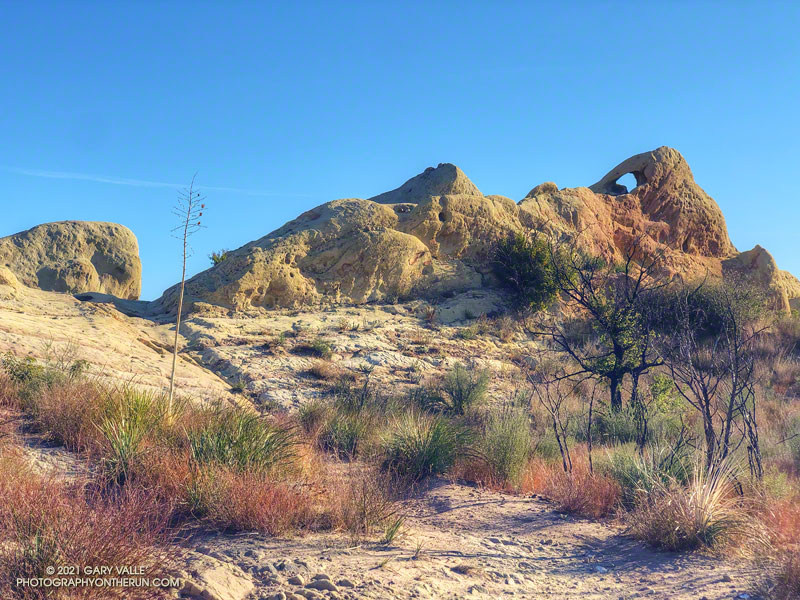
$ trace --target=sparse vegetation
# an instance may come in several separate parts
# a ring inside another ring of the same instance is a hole
[[[414,365],[393,370],[399,384],[389,385],[384,369],[356,371],[332,361],[336,331],[318,338],[313,324],[271,340],[271,351],[288,342],[293,355],[281,357],[300,363],[317,398],[300,406],[295,414],[262,414],[221,402],[198,405],[175,396],[170,410],[168,396],[125,386],[114,387],[88,375],[86,364],[65,354],[39,361],[6,355],[1,363],[0,406],[27,414],[33,430],[77,453],[91,466],[81,484],[100,495],[85,494],[74,501],[107,510],[98,498],[111,498],[120,511],[135,510],[118,502],[129,497],[163,517],[145,545],[157,548],[184,526],[285,535],[316,529],[339,529],[357,541],[366,538],[393,545],[404,530],[401,494],[432,476],[472,482],[508,493],[538,494],[551,500],[559,511],[599,519],[616,515],[634,536],[654,546],[678,551],[697,549],[739,553],[745,544],[772,553],[782,567],[773,584],[774,598],[789,598],[796,588],[797,567],[793,553],[800,538],[800,515],[797,511],[800,413],[789,397],[795,375],[794,325],[781,319],[775,327],[765,314],[742,312],[713,289],[700,300],[686,295],[689,288],[666,288],[650,295],[652,312],[635,326],[652,327],[646,346],[630,346],[648,355],[626,363],[617,385],[627,401],[615,409],[607,371],[580,370],[580,361],[614,342],[588,320],[573,320],[562,332],[587,346],[573,355],[553,343],[553,330],[533,332],[530,312],[521,317],[482,317],[454,335],[462,340],[481,336],[514,339],[515,366],[492,373],[464,356],[474,344],[440,341],[420,328],[402,338],[390,330],[384,339],[395,340]],[[45,558],[0,558],[33,570],[51,558],[46,543],[37,549]],[[711,439],[716,463],[744,465],[736,474],[706,463]],[[365,331],[348,320],[335,326],[343,339]],[[436,346],[440,357],[457,347],[462,363],[432,357],[427,349]],[[670,323],[656,321],[680,301]],[[705,404],[710,408],[714,438],[708,436]],[[500,402],[493,392],[511,393],[512,401]],[[232,385],[245,390],[244,375]],[[746,317],[732,324],[732,314]]]
[[[383,456],[382,469],[387,472],[404,480],[415,482],[431,475],[443,474],[455,463],[457,458],[468,452],[474,436],[468,429],[441,416],[427,414],[413,410],[400,415],[393,420],[383,440]]]
[[[208,257],[211,262],[212,266],[216,266],[220,264],[228,258],[229,254],[229,249],[222,249],[218,251],[212,251]]]
[[[509,406],[499,411],[491,413],[485,426],[481,449],[491,473],[492,480],[497,484],[513,488],[518,485],[532,452],[533,446],[533,439],[529,414],[519,406]]]

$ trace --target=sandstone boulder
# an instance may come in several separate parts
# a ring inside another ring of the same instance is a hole
[[[723,276],[734,281],[741,279],[752,281],[761,286],[767,294],[773,308],[786,312],[790,311],[800,296],[800,281],[787,272],[779,270],[776,262],[770,253],[758,244],[752,249],[739,254],[722,262]]]
[[[5,237],[0,239],[0,268],[6,268],[22,285],[49,291],[76,293],[87,292],[100,292],[127,299],[138,299],[141,288],[141,265],[138,253],[138,243],[133,233],[125,227],[114,223],[75,221],[65,221],[39,225],[29,230]]]

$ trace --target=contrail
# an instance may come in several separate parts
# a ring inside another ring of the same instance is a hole
[[[144,180],[111,176],[81,173],[22,168],[7,166],[0,166],[3,171],[34,177],[54,179],[62,179],[87,181],[115,185],[178,189],[184,189],[186,185],[182,184]],[[314,197],[313,195],[305,194],[285,193],[262,190],[257,190],[220,186],[199,186],[202,190],[227,192],[255,196]]]

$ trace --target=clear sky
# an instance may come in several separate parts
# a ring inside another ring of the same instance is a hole
[[[70,219],[116,221],[130,227],[138,237],[144,272],[143,298],[152,299],[180,278],[177,242],[170,237],[175,191],[194,175],[209,199],[204,228],[195,238],[190,274],[206,268],[211,250],[236,247],[264,235],[313,206],[339,197],[368,197],[397,186],[425,168],[445,161],[458,164],[482,191],[521,199],[534,186],[549,179],[562,186],[590,185],[627,156],[668,144],[682,151],[698,182],[722,206],[733,242],[741,251],[760,243],[774,254],[780,266],[800,275],[800,2],[753,2],[399,2],[23,2],[0,0],[0,237],[44,222]]]

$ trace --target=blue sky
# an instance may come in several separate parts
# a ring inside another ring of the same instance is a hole
[[[206,268],[211,250],[236,247],[268,233],[304,210],[338,197],[368,197],[397,186],[426,167],[447,161],[459,165],[484,193],[503,194],[519,200],[534,186],[549,179],[561,186],[590,185],[627,156],[668,144],[682,151],[698,182],[722,206],[733,242],[741,251],[760,243],[774,254],[781,267],[800,275],[798,228],[800,221],[800,7],[799,3],[681,2],[275,2],[0,2],[0,237],[43,222],[68,219],[116,221],[130,227],[138,237],[144,272],[143,298],[153,298],[179,279],[178,245],[170,236],[175,191],[195,174],[208,199],[204,229],[195,238],[190,274]]]

